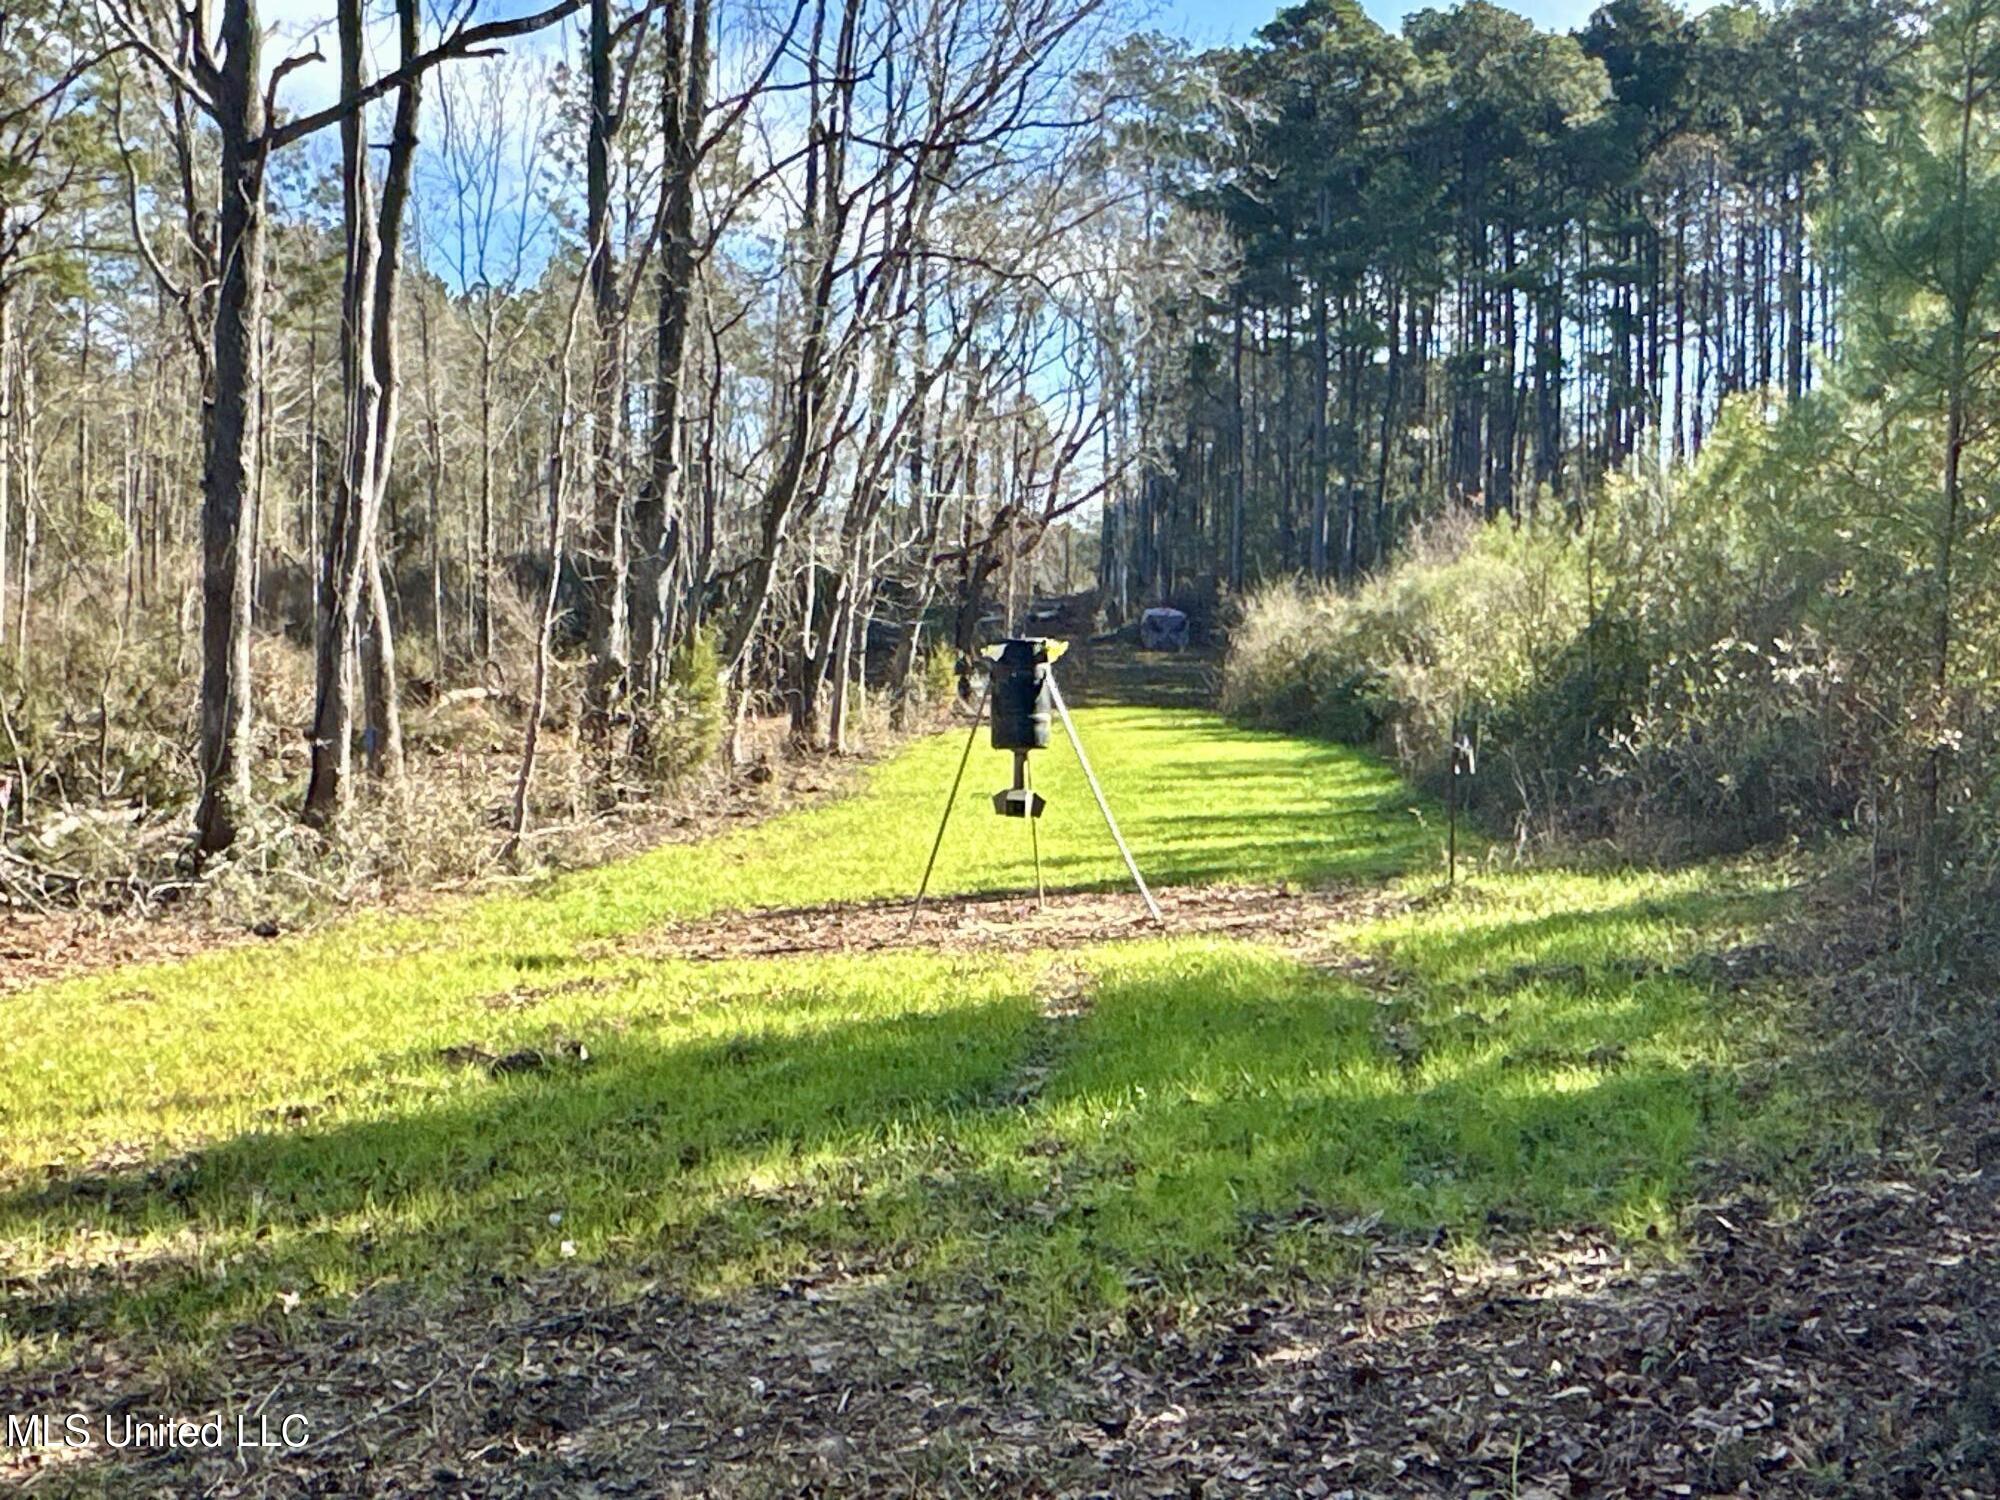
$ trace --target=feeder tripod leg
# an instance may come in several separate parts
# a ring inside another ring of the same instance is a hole
[[[1028,792],[1028,821],[1030,828],[1037,894],[1038,909],[1046,910],[1046,897],[1039,846],[1039,819],[1034,816],[1034,800],[1032,790],[1032,773],[1029,767],[1029,760],[1025,752],[1016,752],[1021,758],[1023,788]]]
[[[1115,843],[1154,921],[1164,926],[1164,918],[1121,834],[1090,764],[1058,684],[1052,671],[1047,678],[1053,700],[1083,772]]]
[[[971,749],[977,737],[991,691],[990,675],[982,692],[967,741],[958,766],[939,826],[911,912],[911,920],[913,924],[921,910],[934,867],[969,758]]]

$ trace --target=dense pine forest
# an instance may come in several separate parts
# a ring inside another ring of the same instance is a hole
[[[1872,124],[1907,100],[1911,15],[1888,5],[1715,6],[1693,18],[1670,5],[1614,0],[1572,35],[1553,34],[1484,2],[1412,14],[1398,34],[1373,23],[1356,4],[1287,8],[1242,52],[1189,60],[1136,42],[1119,54],[1147,108],[1132,127],[1149,178],[1224,237],[1228,259],[1203,298],[1161,307],[1174,359],[1155,358],[1146,416],[1161,457],[1128,520],[1119,576],[1153,591],[1208,571],[1219,551],[1228,587],[1293,570],[1346,579],[1382,563],[1411,525],[1448,504],[1470,502],[1489,517],[1586,507],[1605,479],[1636,460],[1665,465],[1696,455],[1730,394],[1770,390],[1796,402],[1840,348],[1841,278],[1830,232]]]

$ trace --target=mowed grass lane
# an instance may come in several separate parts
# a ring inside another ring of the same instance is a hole
[[[1779,1159],[1804,1148],[1806,1112],[1782,1081],[1760,1076],[1752,1107],[1740,1079],[1771,1073],[1770,1015],[1726,1002],[1699,961],[1763,921],[1783,893],[1770,873],[1707,868],[1668,876],[1509,875],[1340,936],[1384,965],[1368,986],[1260,943],[1148,935],[1064,954],[1020,950],[694,962],[621,950],[620,938],[719,911],[905,897],[921,868],[962,739],[927,739],[872,771],[860,795],[699,845],[674,846],[517,895],[450,902],[419,918],[361,917],[318,935],[34,990],[7,1000],[0,1108],[0,1368],[44,1365],[78,1342],[143,1332],[196,1346],[228,1326],[396,1282],[437,1289],[568,1262],[719,1295],[838,1257],[900,1275],[996,1287],[1020,1323],[1057,1333],[1136,1298],[1196,1298],[1241,1281],[1252,1235],[1260,1274],[1325,1274],[1353,1245],[1325,1228],[1366,1218],[1464,1239],[1588,1220],[1668,1243],[1697,1158],[1726,1150]],[[1247,731],[1191,710],[1097,708],[1078,722],[1131,843],[1156,882],[1435,882],[1435,822],[1379,763],[1340,747]],[[1007,765],[981,743],[939,865],[941,892],[1027,890],[1027,831],[986,806]],[[1066,749],[1037,758],[1050,886],[1115,888],[1126,878]],[[550,1065],[509,1075],[451,1060],[452,1048],[499,1054],[541,1046]]]

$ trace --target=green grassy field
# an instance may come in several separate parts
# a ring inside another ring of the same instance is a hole
[[[0,1365],[54,1362],[79,1340],[139,1335],[198,1347],[217,1332],[393,1282],[440,1290],[566,1262],[715,1295],[829,1261],[993,1288],[1021,1326],[1058,1332],[1138,1299],[1189,1299],[1257,1277],[1337,1272],[1363,1226],[1451,1235],[1473,1253],[1488,1237],[1587,1222],[1669,1247],[1699,1161],[1722,1154],[1772,1163],[1806,1148],[1806,1113],[1776,1061],[1778,1013],[1713,985],[1707,965],[1784,899],[1771,872],[1713,867],[1668,874],[1490,873],[1449,899],[1438,894],[1436,819],[1375,761],[1338,747],[1249,731],[1193,710],[1096,708],[1078,718],[1131,843],[1156,883],[1397,884],[1416,899],[1404,913],[1332,935],[1366,966],[1313,965],[1277,942],[1147,935],[1065,952],[1010,951],[701,961],[645,955],[631,941],[665,924],[734,909],[906,897],[923,864],[960,738],[927,739],[873,770],[859,795],[699,845],[675,846],[521,894],[447,903],[420,917],[361,917],[316,935],[48,987],[7,999],[0,1097]],[[1020,891],[1031,883],[1024,828],[986,810],[1006,760],[976,754],[936,882],[943,892]],[[1116,888],[1124,874],[1066,752],[1039,758],[1051,888]],[[515,1075],[452,1059],[533,1047],[550,1062]]]

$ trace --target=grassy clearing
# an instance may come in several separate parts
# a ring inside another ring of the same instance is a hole
[[[1772,877],[1710,868],[1671,876],[1509,875],[1342,936],[1381,963],[1367,983],[1257,943],[1145,938],[1067,953],[843,956],[711,963],[636,958],[616,940],[676,917],[906,894],[960,746],[933,740],[876,769],[863,795],[701,846],[671,848],[513,898],[462,903],[419,919],[366,919],[309,939],[33,991],[7,1002],[10,1045],[0,1063],[0,1271],[13,1358],[38,1364],[81,1334],[150,1332],[181,1339],[391,1282],[466,1283],[570,1260],[716,1293],[829,1261],[998,1288],[1011,1320],[1056,1333],[1132,1302],[1170,1304],[1243,1279],[1337,1269],[1362,1221],[1463,1239],[1587,1220],[1669,1240],[1698,1159],[1721,1151],[1775,1161],[1805,1148],[1806,1114],[1779,1076],[1741,1087],[1770,1044],[1769,1017],[1721,995],[1702,967],[1783,899]],[[1193,712],[1095,709],[1082,725],[1134,845],[1160,881],[1389,879],[1434,860],[1435,839],[1392,777],[1355,751],[1236,729]],[[1023,830],[984,811],[1004,758],[980,752],[941,869],[946,890],[1018,890],[1029,881]],[[1114,885],[1123,877],[1074,768],[1050,755],[1044,857],[1055,885]],[[541,1045],[551,1066],[501,1077],[442,1055],[467,1044],[495,1054]]]
[[[361,916],[330,931],[179,964],[122,970],[6,1000],[10,1045],[0,1064],[0,1174],[176,1149],[266,1127],[271,1109],[320,1108],[335,1093],[350,1104],[374,1089],[385,1059],[473,1040],[505,1045],[542,1018],[488,1014],[480,1001],[512,991],[600,981],[614,967],[600,960],[617,938],[673,920],[740,908],[908,897],[921,871],[962,744],[941,736],[873,769],[864,794],[703,844],[674,847],[542,885],[519,896],[446,903],[422,917]],[[1232,879],[1306,882],[1386,876],[1429,858],[1435,841],[1392,773],[1353,752],[1234,728],[1208,715],[1100,709],[1078,715],[1129,840],[1160,883]],[[980,747],[969,770],[933,887],[941,893],[1031,889],[1033,873],[1023,826],[993,817],[987,797],[1006,780],[1007,758]],[[1053,887],[1121,887],[1127,878],[1072,761],[1060,752],[1039,758],[1037,781],[1052,803],[1042,831],[1044,866]]]

